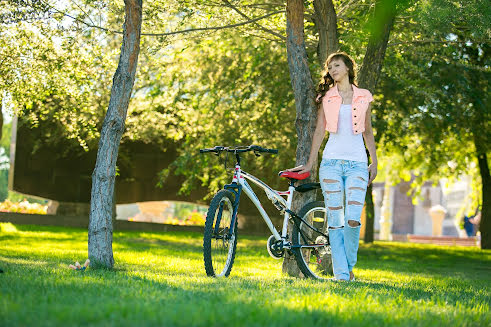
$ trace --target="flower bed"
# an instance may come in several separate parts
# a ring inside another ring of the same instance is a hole
[[[38,214],[47,214],[47,205],[44,205],[36,203],[30,203],[26,200],[19,202],[13,202],[8,199],[0,203],[0,212],[13,212],[17,213]]]

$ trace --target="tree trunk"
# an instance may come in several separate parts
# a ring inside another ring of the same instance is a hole
[[[92,177],[91,203],[88,234],[88,251],[92,267],[99,267],[112,268],[114,263],[112,248],[112,241],[113,227],[112,223],[113,199],[115,176],[115,169],[120,141],[124,130],[127,111],[134,82],[140,47],[140,43],[142,16],[142,0],[125,0],[125,20],[123,28],[123,39],[118,67],[113,78],[113,82],[108,110],[103,123],[95,167]]]
[[[482,184],[482,195],[481,218],[480,225],[479,229],[481,233],[481,249],[491,249],[491,179],[489,167],[485,149],[479,142],[477,136],[474,136],[474,141],[477,154],[478,161],[480,172]]]
[[[367,47],[365,56],[360,70],[358,76],[358,83],[360,87],[367,89],[374,93],[378,80],[384,59],[390,32],[393,26],[394,20],[396,13],[395,6],[395,2],[391,0],[380,0],[376,2],[374,17],[374,22],[373,27]],[[366,211],[365,232],[364,243],[372,243],[374,239],[374,208],[372,192],[372,183],[367,187],[366,200]],[[376,138],[379,139],[380,135]]]
[[[319,36],[319,40],[317,50],[318,59],[321,66],[322,67],[330,54],[339,50],[339,43],[337,35],[337,17],[334,5],[332,0],[314,0],[313,4],[314,6],[314,22],[318,30]]]
[[[309,70],[307,54],[305,47],[304,36],[304,10],[303,1],[299,0],[288,0],[286,13],[287,17],[287,54],[290,76],[295,99],[296,115],[296,128],[298,141],[296,155],[296,165],[305,164],[309,157],[313,134],[315,129],[317,110],[317,106],[315,103],[315,93],[312,78]],[[304,204],[315,199],[315,192],[307,192],[303,194],[297,192],[293,200],[292,210],[297,213]],[[283,271],[294,276],[301,276],[294,258],[287,254],[283,263]],[[311,174],[310,181],[316,180],[317,174],[317,165],[314,164],[315,169],[312,169]],[[289,235],[291,235],[291,223],[289,229]]]

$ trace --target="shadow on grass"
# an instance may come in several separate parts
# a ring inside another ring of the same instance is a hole
[[[114,243],[118,250],[119,251],[128,251],[147,252],[158,249],[164,249],[173,252],[186,252],[201,253],[203,252],[202,235],[192,243],[188,241],[179,241],[162,239],[145,235],[147,237],[130,237],[118,238]],[[256,255],[261,252],[265,257],[267,254],[266,243],[259,245],[256,243],[248,242],[247,246],[243,246],[239,238],[237,251],[238,255]],[[186,239],[186,233],[181,236]]]
[[[433,275],[447,277],[457,273],[471,279],[478,279],[491,280],[491,251],[484,251],[473,249],[455,247],[451,248],[447,247],[415,247],[413,245],[402,243],[397,244],[385,243],[368,245],[361,245],[359,251],[359,260],[357,266],[366,269],[375,269],[388,270],[393,272],[412,273],[430,273]]]
[[[80,325],[108,324],[125,326],[129,325],[214,326],[234,325],[239,326],[261,325],[266,326],[309,326],[332,325],[347,326],[358,325],[371,326],[394,325],[437,325],[454,318],[451,311],[444,313],[425,309],[423,321],[420,315],[404,315],[396,314],[401,308],[387,306],[386,310],[378,310],[385,302],[400,296],[417,301],[421,300],[431,302],[433,296],[423,291],[409,291],[404,288],[374,283],[358,283],[344,284],[328,282],[302,281],[290,278],[264,281],[246,278],[231,278],[227,279],[201,278],[189,280],[187,274],[174,274],[165,280],[157,280],[120,271],[89,270],[83,273],[73,271],[61,272],[53,268],[37,269],[26,264],[16,264],[14,277],[25,275],[30,278],[9,278],[8,282],[0,286],[0,291],[9,298],[9,303],[0,310],[0,322],[6,318],[9,325],[25,325],[43,321],[56,325],[66,324],[66,321],[75,321]],[[356,297],[362,295],[365,290],[372,296],[371,305],[365,306],[361,303],[355,310],[351,310],[342,302],[330,307],[326,298],[330,296],[338,296],[345,301],[357,301]],[[449,304],[455,304],[458,293],[450,298]],[[21,303],[32,303],[27,306],[15,306]],[[40,289],[45,293],[39,297]],[[28,312],[38,312],[29,316]]]

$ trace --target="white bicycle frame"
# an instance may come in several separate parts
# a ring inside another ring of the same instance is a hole
[[[290,185],[287,191],[282,192],[274,190],[262,181],[250,174],[241,170],[240,165],[235,165],[235,171],[232,183],[238,184],[242,186],[242,189],[254,204],[260,213],[276,240],[283,240],[286,248],[288,247],[286,243],[287,239],[287,228],[290,215],[286,209],[284,214],[283,226],[281,236],[278,231],[277,231],[268,215],[264,209],[260,201],[246,179],[252,182],[264,190],[268,198],[278,207],[278,205],[283,208],[291,210],[292,199],[293,199],[294,186]],[[286,199],[282,197],[286,195]]]

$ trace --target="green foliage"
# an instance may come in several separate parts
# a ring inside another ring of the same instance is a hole
[[[2,136],[0,140],[0,202],[4,201],[8,196],[8,188],[9,166],[10,166],[9,161],[10,154],[11,132],[12,125],[10,121],[10,123],[4,123],[2,127]]]
[[[143,106],[130,105],[127,122],[128,130],[123,140],[141,140],[154,143],[159,136],[162,141],[170,140],[178,145],[179,156],[170,169],[175,173],[187,176],[183,191],[187,191],[198,182],[216,190],[224,180],[215,178],[224,175],[223,166],[213,157],[199,156],[198,149],[218,145],[243,145],[256,144],[268,147],[281,148],[279,159],[272,159],[268,156],[254,160],[246,160],[245,168],[254,171],[264,170],[263,176],[271,175],[268,171],[281,169],[293,165],[294,141],[293,117],[294,109],[284,45],[249,36],[241,36],[235,31],[224,32],[196,40],[176,42],[171,52],[167,49],[156,52],[142,51],[142,66],[136,86],[137,91],[134,100]],[[143,46],[142,50],[151,47],[151,40],[144,40],[149,47]],[[235,163],[229,158],[228,166]]]
[[[0,202],[4,201],[8,196],[8,180],[9,170],[7,169],[0,169]]]
[[[417,7],[411,13],[411,19],[402,30],[400,25],[395,31],[396,36],[414,40],[414,43],[401,43],[389,48],[378,91],[380,95],[373,113],[375,127],[379,136],[383,155],[392,159],[392,174],[407,180],[411,173],[417,175],[412,185],[416,195],[423,183],[429,179],[437,182],[439,178],[455,178],[462,174],[472,175],[474,181],[479,181],[480,177],[477,169],[476,142],[490,155],[491,130],[489,123],[491,119],[491,112],[487,104],[489,100],[489,92],[491,48],[489,43],[476,41],[476,33],[470,21],[466,22],[468,28],[455,29],[452,34],[446,29],[434,29],[433,22],[427,19],[428,2],[424,2],[423,9]],[[436,20],[453,19],[446,17],[448,13],[435,7],[433,14]],[[476,207],[481,187],[474,187],[473,203],[469,209]],[[438,7],[438,0],[431,4]]]
[[[12,123],[10,122],[8,123],[4,123],[2,127],[2,136],[0,140],[0,146],[3,150],[3,155],[7,156],[8,158],[10,155],[10,148],[12,129]]]
[[[205,186],[213,193],[229,179],[217,157],[198,155],[198,149],[218,145],[241,145],[256,144],[280,149],[279,156],[245,157],[244,168],[278,187],[279,183],[273,172],[293,166],[296,146],[295,113],[284,40],[266,30],[285,36],[285,13],[279,13],[251,24],[225,29],[143,37],[136,82],[130,105],[122,142],[140,142],[158,144],[163,151],[179,154],[177,159],[159,175],[164,186],[166,177],[176,174],[185,176],[182,192]],[[416,173],[415,190],[427,179],[452,178],[464,172],[473,173],[475,185],[479,179],[475,164],[474,135],[489,154],[489,90],[489,66],[490,6],[487,1],[406,0],[395,3],[398,13],[392,33],[373,110],[373,120],[381,165],[390,160],[394,174],[406,179]],[[121,35],[86,26],[97,25],[111,31],[122,31],[124,4],[119,1],[87,1],[29,8],[29,4],[19,7],[17,1],[8,1],[3,13],[17,13],[16,19],[0,19],[0,92],[6,92],[12,109],[34,128],[38,141],[64,149],[59,156],[76,155],[77,151],[96,148],[121,42]],[[251,18],[286,9],[283,3],[272,3],[231,1],[233,8],[222,2],[197,1],[159,1],[144,1],[143,33],[160,33],[229,25],[248,20],[236,10]],[[335,1],[338,17],[340,48],[353,56],[358,63],[362,62],[370,31],[381,26],[373,18],[374,1],[364,0],[351,2]],[[316,57],[318,31],[312,20],[313,3],[306,2],[305,36],[310,68],[315,82],[321,69]],[[132,154],[121,152],[119,158],[123,163]],[[228,166],[233,166],[233,158],[229,157]],[[393,0],[384,1],[388,7]]]
[[[46,2],[33,0],[2,0],[0,8],[0,24],[10,24],[23,21],[35,21],[41,19],[45,19],[49,17],[49,6]]]
[[[94,143],[98,137],[102,118],[107,105],[111,78],[115,65],[111,59],[113,52],[104,47],[104,42],[90,32],[82,33],[70,28],[65,29],[55,23],[64,24],[63,17],[51,21],[19,22],[15,24],[0,24],[1,45],[0,56],[5,59],[0,69],[0,92],[7,94],[10,110],[21,117],[24,123],[28,124],[33,128],[43,125],[48,130],[43,130],[37,139],[41,143],[49,143],[55,146],[61,144],[66,140],[75,140],[75,146],[88,150],[90,143]],[[62,155],[70,152],[70,148],[64,147],[65,151]]]
[[[443,34],[455,33],[457,31],[464,31],[478,40],[487,41],[491,38],[491,6],[488,0],[473,0],[469,1],[465,0],[454,1],[442,0],[423,0],[418,8],[421,16],[421,20],[429,30],[438,31]]]
[[[280,149],[280,154],[272,159],[268,154],[258,159],[245,156],[244,168],[279,187],[275,172],[294,165],[296,138],[294,123],[295,111],[284,42],[253,24],[213,32],[209,31],[158,37],[144,37],[134,95],[131,101],[122,142],[141,142],[158,144],[166,151],[173,142],[177,147],[178,157],[163,176],[170,173],[184,175],[185,179],[182,191],[187,192],[198,186],[206,186],[214,193],[228,178],[218,158],[198,155],[199,148],[217,145],[245,145],[254,144]],[[19,51],[48,59],[36,70],[19,71],[18,76],[41,76],[39,83],[33,84],[17,82],[16,88],[7,88],[12,94],[13,105],[33,127],[39,141],[64,149],[60,156],[75,155],[81,145],[85,150],[95,147],[110,89],[110,77],[114,69],[114,54],[119,46],[119,35],[104,36],[100,30],[87,29],[76,21],[68,21],[57,11],[50,16],[65,27],[39,23],[35,31],[27,33],[26,23],[7,26],[10,33],[24,33],[25,43],[33,46],[20,47]],[[234,9],[220,4],[197,1],[164,3],[153,1],[144,5],[144,32],[170,31],[233,24],[247,20]],[[67,4],[66,11],[79,20],[104,23],[104,27],[113,30],[121,30],[123,8],[120,2],[95,3],[87,2],[77,6]],[[284,9],[283,5],[264,5],[252,2],[248,4],[232,2],[241,12],[251,18]],[[364,7],[357,4],[347,9],[345,23],[347,36],[366,21]],[[319,69],[315,56],[315,28],[311,23],[306,29],[312,72],[316,81]],[[262,26],[285,36],[285,15],[281,14],[259,21]],[[354,51],[355,45],[347,42],[344,48],[359,58],[363,51]],[[14,46],[19,34],[6,43]],[[121,153],[119,159],[125,161],[129,154]],[[228,166],[233,166],[233,158],[229,158]],[[101,21],[101,11],[107,13]],[[48,39],[44,42],[39,41],[41,36]],[[358,40],[354,35],[350,40]]]
[[[491,253],[474,248],[446,247],[400,243],[376,242],[372,245],[360,244],[359,258],[355,271],[358,282],[350,283],[321,282],[289,277],[281,274],[281,263],[267,255],[265,238],[239,236],[238,253],[230,279],[209,278],[205,276],[202,259],[202,235],[198,233],[115,232],[113,247],[117,264],[113,271],[88,269],[84,272],[70,270],[67,265],[86,260],[87,230],[66,228],[16,225],[0,223],[0,267],[5,271],[0,276],[0,324],[4,326],[17,325],[66,325],[67,320],[76,325],[105,326],[109,325],[128,326],[140,325],[171,326],[223,326],[233,322],[233,326],[355,326],[433,326],[437,325],[488,326],[491,322],[491,315],[489,311]]]

